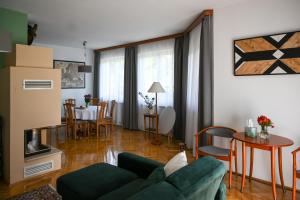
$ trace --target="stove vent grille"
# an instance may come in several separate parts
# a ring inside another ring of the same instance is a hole
[[[24,178],[33,176],[47,171],[53,169],[54,165],[53,167],[54,161],[53,160],[43,163],[41,163],[25,167],[24,168],[24,177],[26,177]]]
[[[40,90],[49,89],[53,89],[53,80],[23,80],[23,89],[26,90]]]

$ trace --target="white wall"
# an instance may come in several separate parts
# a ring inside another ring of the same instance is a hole
[[[283,164],[285,184],[288,186],[292,186],[292,156],[291,151],[300,145],[300,75],[249,76],[239,77],[233,76],[233,40],[238,39],[269,34],[279,33],[300,30],[300,0],[254,0],[225,7],[214,10],[214,60],[215,64],[214,75],[214,121],[215,125],[225,125],[236,129],[242,131],[248,118],[256,119],[258,115],[264,114],[271,118],[276,126],[270,132],[292,139],[295,144],[291,147],[283,148]],[[270,154],[264,151],[255,150],[254,169],[253,175],[258,178],[270,181]],[[239,171],[241,174],[241,145],[239,145]],[[276,162],[276,181],[280,184],[277,161]],[[247,160],[247,173],[249,173],[249,160]],[[249,150],[247,150],[248,157],[249,159]]]
[[[55,60],[81,61],[83,62],[85,61],[84,56],[84,49],[82,48],[74,48],[61,46],[45,44],[42,44],[38,43],[40,44],[35,44],[35,45],[53,48],[54,54],[53,56]],[[86,77],[85,88],[83,89],[62,89],[61,96],[62,101],[63,103],[65,99],[71,98],[75,98],[77,106],[84,105],[85,105],[84,100],[84,96],[85,94],[89,94],[93,95],[93,73],[86,73]],[[94,55],[93,50],[87,49],[87,57],[86,64],[88,65],[92,65],[93,67],[94,61]]]

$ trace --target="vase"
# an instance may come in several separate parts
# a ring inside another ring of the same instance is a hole
[[[145,106],[144,111],[146,114],[150,114],[151,115],[155,113],[155,112],[154,108],[151,108],[151,109],[147,107],[146,108]]]
[[[89,102],[85,102],[86,104],[86,108],[88,108],[89,104]]]
[[[152,109],[148,109],[148,113],[152,115],[152,114],[156,113],[155,112],[153,108]]]
[[[261,126],[260,138],[264,139],[268,139],[269,135],[268,131],[268,127],[266,126]]]

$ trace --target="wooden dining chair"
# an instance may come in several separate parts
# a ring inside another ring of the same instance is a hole
[[[113,100],[111,102],[110,112],[109,116],[105,116],[105,119],[108,124],[110,127],[111,131],[113,131],[114,122],[113,117],[114,112],[116,104],[116,102],[117,101]]]
[[[297,148],[297,149],[292,152],[293,156],[293,185],[292,200],[296,200],[296,183],[297,177],[299,180],[300,176],[300,170],[297,170],[297,165],[296,160],[297,162],[296,158],[297,152],[299,152],[300,151],[300,147]]]
[[[206,128],[205,128],[195,135],[196,147],[196,159],[198,159],[199,155],[202,156],[212,156],[220,160],[227,161],[229,161],[229,188],[231,188],[232,180],[232,157],[236,158],[235,159],[235,171],[236,175],[238,173],[237,164],[237,147],[236,140],[233,139],[233,135],[236,131],[233,129],[227,127],[219,126],[214,126]],[[229,149],[225,148],[218,147],[213,145],[213,137],[216,137],[214,136],[232,139],[230,141]],[[199,148],[200,138],[206,134],[207,138],[207,145],[205,146],[200,146]],[[234,146],[233,148],[233,144],[234,142]]]
[[[90,103],[91,105],[96,106],[99,104],[99,99],[97,98],[91,98]]]
[[[84,127],[81,121],[76,119],[75,104],[67,103],[63,105],[65,106],[66,112],[66,117],[67,131],[69,134],[69,130],[72,134],[75,140],[78,136],[77,135],[78,131],[86,132],[83,129]]]
[[[105,129],[105,137],[107,137],[107,132],[109,124],[105,119],[105,114],[107,107],[107,102],[101,102],[97,105],[97,109],[96,116],[97,117],[95,121],[90,121],[90,124],[95,126],[96,127],[96,131],[97,139],[99,136],[99,132],[101,127],[104,127]]]

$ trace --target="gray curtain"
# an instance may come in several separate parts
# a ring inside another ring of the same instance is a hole
[[[101,53],[98,51],[94,51],[94,72],[93,89],[93,96],[99,98],[99,77],[100,73],[99,75],[100,69],[100,57]]]
[[[123,127],[129,129],[133,130],[137,130],[138,128],[138,116],[137,85],[137,48],[135,47],[129,47],[125,48],[125,59],[124,80],[124,108]]]
[[[200,40],[200,46],[199,81],[199,85],[198,118],[198,129],[199,131],[209,126],[213,126],[213,21],[212,16],[208,16],[203,19]],[[206,137],[200,139],[200,145],[206,145]]]
[[[185,140],[185,133],[186,111],[186,105],[187,83],[187,76],[188,62],[189,40],[189,35],[188,33],[183,36],[179,37],[175,39],[174,56],[174,108],[176,112],[176,118],[174,126],[174,136],[176,139]]]

